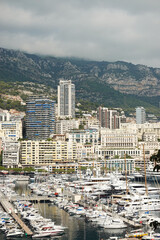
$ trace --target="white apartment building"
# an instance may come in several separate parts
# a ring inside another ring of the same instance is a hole
[[[119,129],[113,129],[113,130],[105,128],[101,128],[101,145],[102,147],[106,147],[110,149],[127,149],[136,148],[138,143],[138,139],[136,133],[135,133],[131,131],[126,131]]]
[[[74,129],[78,129],[79,127],[79,122],[77,120],[73,119],[71,121],[71,119],[69,120],[60,120],[56,121],[56,134],[64,134],[69,131]]]
[[[16,141],[20,138],[22,138],[22,122],[20,121],[0,121],[0,139],[1,137],[3,141],[8,140],[12,141]]]
[[[19,163],[19,156],[20,142],[16,141],[15,142],[11,141],[5,141],[3,145],[3,166],[8,167],[9,169],[9,167],[13,168],[14,167],[18,167]]]
[[[99,140],[99,131],[96,129],[88,129],[84,130],[79,130],[71,131],[66,134],[66,138],[68,138],[69,142],[73,142],[85,144],[90,144],[97,145]]]
[[[55,141],[44,141],[46,140],[38,141],[33,141],[29,140],[31,141],[21,141],[20,156],[20,161],[23,166],[28,165],[32,165],[36,166],[41,165],[51,165],[54,163],[64,161],[73,161],[77,160],[77,152],[76,143],[69,142]]]

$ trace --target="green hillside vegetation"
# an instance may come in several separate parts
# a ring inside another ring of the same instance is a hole
[[[44,95],[48,96],[52,99],[56,101],[56,97],[55,90],[51,88],[48,86],[41,85],[28,82],[23,83],[21,82],[14,82],[16,83],[5,81],[7,82],[5,82],[1,80],[0,83],[0,108],[8,110],[13,109],[15,109],[19,111],[25,111],[25,105],[21,105],[21,102],[17,100],[9,99],[3,95],[12,96],[19,96],[25,103],[29,95],[27,94],[29,93],[33,95]]]
[[[131,79],[135,80],[135,83],[145,82],[148,77],[152,79],[157,78],[157,82],[160,81],[160,73],[159,69],[151,68],[141,65],[133,65],[135,64],[119,61],[114,63],[103,61],[104,62],[88,61],[82,59],[58,58],[45,56],[41,56],[0,48],[0,96],[0,107],[5,109],[14,108],[18,110],[24,110],[25,106],[21,106],[20,102],[4,98],[3,94],[15,96],[20,96],[25,102],[29,94],[39,95],[42,94],[56,100],[57,96],[57,86],[60,78],[71,79],[74,84],[75,82],[76,90],[76,100],[77,102],[81,101],[80,111],[86,111],[89,106],[89,110],[95,110],[99,105],[110,108],[122,108],[126,113],[135,112],[135,108],[138,106],[142,106],[146,108],[147,113],[152,113],[160,117],[159,104],[160,96],[147,97],[147,95],[139,96],[136,91],[134,95],[129,95],[127,90],[125,94],[113,89],[114,79],[123,80],[123,84]],[[147,85],[148,93],[152,91],[154,85]],[[107,80],[110,78],[113,81],[108,85]]]
[[[25,106],[24,105],[20,105],[22,104],[18,101],[10,100],[6,100],[6,101],[0,97],[0,108],[3,109],[10,110],[11,109],[15,109],[19,111],[25,111]]]
[[[156,116],[160,116],[160,112],[158,107],[154,106],[154,103],[158,103],[156,101],[150,104],[148,98],[145,98],[145,102],[142,97],[140,98],[130,95],[126,95],[114,90],[109,86],[106,83],[95,81],[91,79],[86,82],[82,82],[75,85],[79,90],[78,95],[76,92],[76,102],[80,102],[82,104],[78,107],[82,111],[87,111],[96,110],[98,106],[102,106],[112,108],[121,108],[128,114],[135,111],[135,106],[142,106],[146,108],[146,112],[155,114]],[[52,99],[56,101],[56,89],[54,89],[49,86],[27,82],[24,83],[20,82],[12,83],[14,82],[8,82],[0,81],[0,104],[0,108],[9,110],[10,109],[15,109],[19,111],[25,111],[25,106],[18,101],[8,99],[4,99],[1,95],[4,94],[15,96],[19,96],[23,99],[24,103],[28,97],[28,94],[25,94],[26,91],[30,92],[34,95],[41,95],[41,94],[49,96]],[[90,95],[87,94],[90,90]]]
[[[117,91],[116,91],[110,87],[105,83],[88,80],[87,83],[83,82],[78,87],[82,90],[79,95],[82,98],[87,102],[88,100],[92,103],[90,104],[95,106],[93,110],[99,105],[110,108],[122,108],[128,114],[132,112],[135,112],[135,108],[138,106],[143,106],[146,110],[147,113],[152,113],[160,117],[160,110],[157,105],[156,107],[154,104],[150,104],[148,98],[138,98],[137,96],[131,95],[123,94]],[[86,111],[85,101],[84,103],[84,109],[83,107],[83,103],[81,109],[82,110]],[[90,91],[90,95],[87,94],[88,91]]]

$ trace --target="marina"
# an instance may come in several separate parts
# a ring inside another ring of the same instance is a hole
[[[68,239],[72,240],[75,239],[94,239],[96,240],[107,239],[113,236],[118,237],[125,237],[126,232],[142,228],[148,236],[152,227],[152,231],[157,229],[160,220],[156,210],[160,210],[159,187],[148,186],[148,195],[144,195],[145,187],[144,183],[129,182],[127,186],[130,194],[126,194],[126,182],[123,177],[115,173],[102,177],[94,177],[82,175],[72,180],[69,175],[60,175],[56,176],[52,175],[44,177],[43,181],[31,182],[14,182],[12,178],[12,184],[7,181],[1,185],[1,196],[0,201],[2,209],[17,223],[17,228],[9,227],[5,221],[1,221],[1,236],[9,237],[17,234],[17,236],[21,235],[21,239],[25,238],[42,239],[59,238],[63,240]],[[71,232],[75,231],[74,224],[78,224],[81,230],[81,238],[70,236]],[[91,238],[92,231],[89,236],[90,228],[94,231],[94,238]],[[74,226],[69,226],[71,221]]]

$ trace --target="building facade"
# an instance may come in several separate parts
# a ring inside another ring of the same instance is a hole
[[[79,122],[77,120],[71,119],[69,120],[60,120],[56,121],[56,134],[64,134],[69,131],[74,129],[78,129],[79,127]]]
[[[0,139],[1,137],[3,141],[7,140],[12,141],[16,141],[20,138],[22,138],[22,122],[20,121],[0,121]]]
[[[75,130],[71,131],[66,134],[66,139],[67,137],[69,142],[74,142],[84,144],[88,144],[97,145],[99,141],[99,131],[96,129],[87,129],[85,130]]]
[[[126,119],[126,117],[124,116],[120,116],[119,112],[116,110],[109,110],[108,108],[100,107],[97,110],[97,117],[100,123],[101,127],[103,127],[111,129],[116,129],[120,128],[120,123],[125,121]]]
[[[76,117],[75,116],[75,85],[70,81],[72,80],[60,80],[58,87],[58,117],[63,118],[67,117],[72,118]]]
[[[59,141],[44,141],[46,140],[38,141],[33,141],[29,140],[31,141],[21,141],[20,154],[20,161],[23,167],[24,166],[30,165],[31,166],[46,165],[46,166],[54,164],[57,162],[68,161],[73,161],[77,159],[77,152],[76,143],[65,142]]]
[[[136,133],[135,133],[131,131],[124,131],[120,129],[116,129],[112,130],[110,129],[102,128],[101,131],[101,145],[102,147],[106,147],[109,149],[129,149],[136,148],[138,144],[138,139]]]
[[[49,99],[41,96],[37,97],[38,96],[32,96],[27,100],[26,107],[26,135],[27,139],[46,139],[50,137],[50,135],[54,134],[55,132],[55,111],[54,104],[55,106],[55,101]]]
[[[0,121],[10,121],[10,112],[9,114],[8,110],[0,110]]]
[[[123,173],[127,172],[127,174],[133,173],[135,168],[135,160],[133,159],[126,159],[126,161],[123,159],[110,159],[112,160],[107,160],[106,163],[106,167],[108,172],[112,172],[114,171],[119,173]]]
[[[8,141],[6,140],[3,145],[3,153],[2,160],[3,158],[3,163],[2,163],[4,167],[8,167],[9,169],[9,167],[13,168],[14,167],[18,167],[19,163],[19,156],[20,142],[16,141]]]

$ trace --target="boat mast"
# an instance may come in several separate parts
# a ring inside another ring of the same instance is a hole
[[[127,173],[127,167],[126,156],[126,152],[125,155],[125,170],[126,184],[126,193],[127,195],[129,191],[128,186]]]
[[[105,175],[107,175],[107,159],[105,159]]]
[[[143,145],[143,151],[144,165],[144,169],[145,179],[145,183],[146,195],[148,195],[148,191],[147,182],[146,169],[145,157],[144,144]]]

